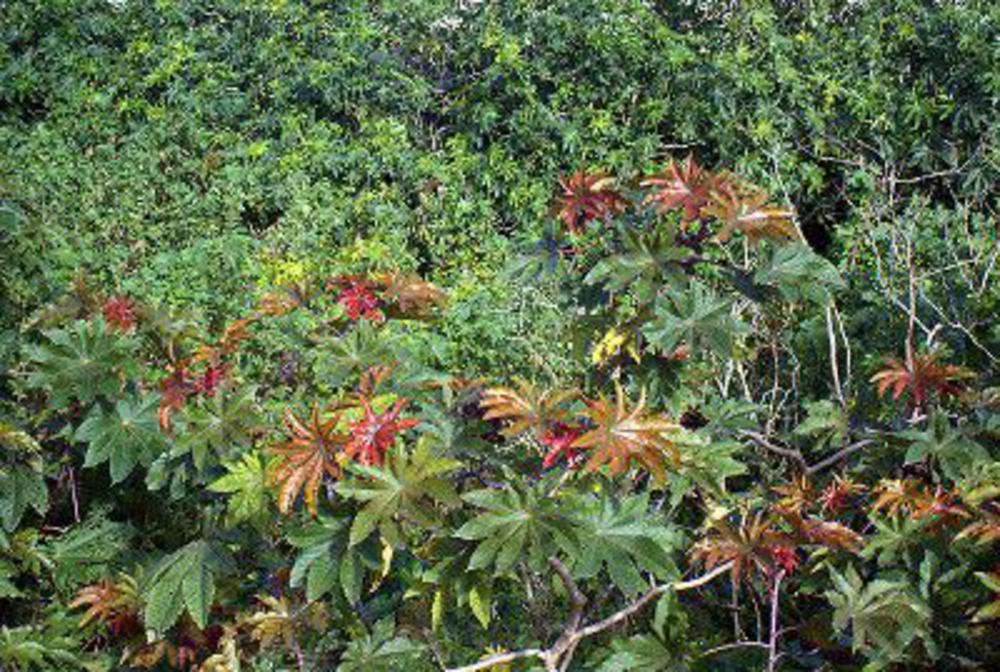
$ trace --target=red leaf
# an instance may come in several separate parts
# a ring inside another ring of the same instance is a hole
[[[105,322],[115,330],[121,332],[127,332],[134,328],[136,323],[136,305],[129,297],[122,295],[116,295],[105,302],[102,307],[102,312]]]
[[[569,177],[559,179],[561,190],[557,195],[554,207],[557,218],[563,222],[570,233],[580,233],[580,224],[597,219],[607,219],[615,214],[624,212],[627,202],[614,187],[614,179],[601,172],[588,174],[580,170]]]
[[[571,445],[585,432],[582,427],[568,425],[557,421],[552,427],[544,432],[538,440],[549,449],[543,460],[543,468],[549,469],[564,457],[571,467],[575,466],[581,453]]]
[[[696,220],[701,216],[701,210],[708,202],[710,192],[715,181],[714,175],[698,166],[690,154],[682,164],[672,161],[662,173],[655,174],[642,180],[640,184],[644,187],[654,187],[653,191],[643,200],[644,204],[654,204],[659,214],[678,209],[683,211],[682,220],[686,223]]]
[[[362,397],[360,401],[364,414],[363,418],[351,426],[352,437],[345,447],[345,453],[364,466],[381,465],[386,451],[392,446],[398,434],[419,424],[418,419],[399,419],[399,414],[408,401],[400,400],[389,410],[381,414],[376,414],[367,398]]]
[[[892,358],[888,360],[885,367],[871,378],[871,382],[876,383],[879,397],[884,396],[887,391],[892,390],[892,399],[897,400],[905,393],[909,393],[909,407],[922,408],[934,393],[941,398],[959,395],[962,390],[962,379],[967,378],[972,374],[959,366],[938,363],[938,355],[932,353],[914,356],[912,370],[905,362]]]

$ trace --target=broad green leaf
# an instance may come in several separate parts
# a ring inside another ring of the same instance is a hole
[[[49,494],[43,475],[32,467],[25,464],[14,464],[0,468],[0,522],[5,531],[12,532],[18,527],[22,518],[29,508],[34,509],[37,514],[44,515],[49,507]]]
[[[132,353],[136,343],[131,339],[108,331],[103,320],[99,317],[91,321],[78,321],[69,327],[44,332],[45,342],[27,349],[30,366],[27,384],[30,388],[43,389],[50,393],[54,406],[65,407],[73,398],[86,405],[101,397],[114,398],[121,386],[120,374],[133,369]]]
[[[391,545],[399,543],[400,528],[397,519],[425,528],[432,528],[438,524],[437,505],[455,506],[461,502],[451,483],[444,478],[460,464],[456,461],[433,456],[427,444],[420,444],[411,454],[400,448],[387,454],[386,463],[381,467],[351,466],[357,477],[340,483],[335,487],[340,495],[364,503],[351,525],[350,546],[357,545],[369,537],[377,528]]]
[[[196,470],[200,473],[218,464],[220,459],[227,459],[240,453],[251,444],[251,434],[257,424],[258,414],[254,401],[255,389],[251,387],[234,396],[220,393],[201,405],[190,403],[175,418],[175,437],[170,453],[172,458],[190,455]]]
[[[120,400],[111,411],[96,405],[91,413],[75,432],[74,439],[88,443],[84,466],[91,467],[108,462],[113,483],[121,482],[138,466],[148,467],[163,450],[165,446],[164,438],[160,431],[158,416],[159,398],[156,394],[143,397],[132,397]]]
[[[415,672],[425,669],[424,664],[425,649],[422,644],[401,636],[394,636],[394,627],[391,621],[386,619],[376,624],[370,635],[351,641],[342,655],[340,664],[336,667],[337,672],[397,672],[401,670],[411,670]]]
[[[556,501],[546,496],[543,485],[534,488],[472,491],[463,495],[464,501],[486,511],[469,520],[453,533],[456,538],[479,542],[469,561],[469,570],[492,568],[497,575],[510,572],[517,560],[524,558],[535,571],[542,570],[551,554],[560,551],[567,556],[574,553],[577,542],[572,520],[559,509]]]
[[[650,585],[641,572],[649,572],[662,581],[677,577],[678,571],[669,553],[673,549],[679,547],[681,540],[677,530],[656,521],[656,516],[649,512],[648,493],[617,499],[610,496],[581,498],[577,507],[578,531],[580,542],[579,556],[574,559],[573,574],[580,578],[593,578],[603,569],[607,572],[615,586],[627,595],[637,594]]]
[[[687,289],[657,300],[654,307],[655,317],[643,327],[642,331],[652,346],[665,354],[671,354],[683,343],[694,350],[707,350],[723,357],[729,356],[732,348],[733,336],[746,332],[746,327],[732,316],[732,301],[713,295],[707,287],[696,281]]]
[[[756,283],[775,287],[784,300],[791,302],[800,301],[807,301],[823,306],[827,305],[832,299],[833,292],[846,287],[837,270],[830,262],[818,255],[806,243],[796,242],[775,247],[768,264],[756,272],[754,279]]]
[[[239,461],[223,464],[228,473],[209,485],[208,489],[214,492],[229,494],[227,509],[227,524],[232,526],[245,521],[259,522],[266,515],[269,501],[269,493],[266,464],[262,456],[256,450],[245,454]]]
[[[146,626],[161,636],[173,625],[185,609],[199,627],[205,627],[214,595],[216,575],[231,570],[232,560],[227,550],[216,544],[200,540],[189,544],[162,559],[155,567],[145,583],[143,592],[145,600],[144,619]]]

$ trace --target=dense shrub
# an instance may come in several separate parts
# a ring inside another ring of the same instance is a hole
[[[358,1],[19,0],[0,10],[0,476],[0,667],[15,669],[183,668],[204,670],[593,669],[990,669],[998,664],[1000,496],[997,172],[998,10],[994,2],[932,2]]]

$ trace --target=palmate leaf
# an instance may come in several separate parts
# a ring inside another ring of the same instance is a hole
[[[645,178],[640,183],[642,187],[653,188],[644,200],[644,204],[654,206],[658,213],[663,213],[681,209],[683,222],[691,222],[701,217],[702,208],[708,204],[710,194],[716,181],[715,175],[699,166],[694,159],[690,154],[683,163],[671,162],[662,173],[652,175]]]
[[[566,405],[579,394],[574,390],[540,390],[531,383],[521,378],[516,379],[517,388],[500,387],[487,389],[479,405],[486,411],[482,417],[486,420],[502,419],[510,423],[502,431],[505,436],[513,437],[531,430],[539,434],[551,423],[565,420],[567,416]]]
[[[286,409],[284,420],[287,436],[285,441],[270,448],[270,452],[277,457],[277,464],[271,475],[272,481],[280,486],[279,495],[279,508],[283,514],[289,512],[300,492],[304,492],[307,508],[315,516],[318,509],[317,499],[320,486],[325,478],[338,479],[342,472],[342,465],[346,460],[344,448],[351,436],[339,429],[341,414],[325,415],[318,407],[314,407],[308,420],[299,419],[290,409]]]
[[[344,448],[345,455],[364,466],[379,466],[382,462],[386,451],[396,442],[396,438],[400,433],[418,425],[420,421],[410,418],[400,419],[400,413],[407,403],[407,399],[399,399],[389,408],[380,413],[376,413],[370,400],[365,395],[360,395],[359,400],[362,416],[350,425],[351,438]]]
[[[222,464],[228,473],[207,486],[210,491],[229,495],[226,520],[228,525],[233,526],[245,521],[260,524],[266,515],[270,497],[265,459],[256,451],[251,451],[242,456],[239,460]]]
[[[842,443],[848,434],[849,426],[849,420],[846,413],[841,406],[829,400],[821,400],[813,402],[805,402],[807,417],[794,430],[795,436],[810,437],[814,438],[813,450],[819,451],[830,445]]]
[[[318,355],[315,367],[316,377],[334,388],[341,387],[346,381],[355,379],[373,366],[397,360],[392,348],[380,336],[380,332],[367,321],[360,321],[343,336],[324,343],[324,348]]]
[[[630,409],[630,403],[621,386],[616,384],[616,401],[612,402],[604,397],[589,402],[583,414],[594,427],[573,442],[572,447],[587,450],[589,457],[585,467],[589,471],[595,471],[607,464],[612,475],[622,474],[635,463],[643,467],[659,482],[664,482],[666,475],[666,457],[675,465],[680,464],[680,455],[676,445],[665,435],[679,430],[680,426],[664,416],[648,413],[645,409],[645,395],[641,396],[635,407]]]
[[[402,669],[411,672],[428,672],[433,669],[426,660],[425,647],[420,643],[401,636],[395,636],[395,627],[391,619],[383,619],[375,624],[370,634],[360,638],[352,640],[343,653],[336,672],[397,672]]]
[[[493,574],[485,570],[469,570],[469,560],[474,550],[473,546],[453,536],[435,536],[423,547],[430,557],[439,558],[431,566],[420,573],[417,581],[411,582],[406,594],[406,598],[430,597],[430,608],[431,628],[436,631],[441,627],[446,609],[452,604],[459,608],[468,607],[483,628],[488,628],[493,615],[492,605],[494,581]]]
[[[717,179],[712,189],[708,204],[701,209],[701,216],[714,217],[722,224],[716,236],[719,242],[727,242],[735,231],[742,233],[753,243],[764,239],[776,241],[790,241],[799,235],[793,223],[794,211],[775,207],[768,204],[769,197],[766,192],[755,186],[742,183],[726,175]]]
[[[893,661],[905,660],[907,648],[917,639],[930,640],[931,609],[906,582],[878,579],[866,584],[851,565],[843,575],[832,569],[830,573],[835,590],[827,591],[826,596],[835,610],[833,621],[834,628],[841,631],[851,628],[852,648],[856,651],[872,646],[880,657]]]
[[[613,215],[623,212],[627,204],[625,200],[615,188],[615,180],[602,172],[587,174],[582,170],[568,177],[559,179],[560,189],[553,207],[556,216],[572,234],[581,231],[581,225],[596,219],[608,219]]]
[[[41,516],[47,511],[49,504],[48,490],[43,475],[28,465],[16,464],[0,468],[0,522],[7,533],[16,529],[25,513],[31,508]]]
[[[612,642],[612,654],[602,662],[600,667],[596,668],[596,672],[681,672],[690,669],[689,664],[677,656],[677,652],[670,649],[659,639],[651,635],[640,635],[625,639],[617,639]]]
[[[658,227],[649,231],[645,231],[628,228],[624,230],[622,252],[599,260],[583,280],[586,285],[603,285],[607,291],[616,292],[633,287],[640,302],[650,301],[665,282],[671,286],[682,286],[686,275],[683,267],[679,262],[691,256],[691,250],[674,244],[675,234],[668,227]]]
[[[620,498],[608,496],[583,498],[575,503],[579,552],[574,558],[572,573],[579,578],[593,578],[603,569],[617,588],[627,595],[633,595],[646,589],[650,586],[641,572],[648,572],[661,580],[676,578],[678,571],[670,555],[671,550],[679,547],[682,540],[678,530],[660,523],[650,512],[648,493]]]
[[[288,536],[289,543],[301,551],[294,562],[290,576],[290,587],[306,586],[306,599],[310,602],[321,598],[338,587],[350,604],[356,604],[360,599],[363,583],[364,569],[358,549],[349,547],[349,520],[321,516],[314,521],[299,529],[292,531]]]
[[[871,508],[872,512],[885,512],[890,518],[902,513],[917,521],[925,521],[931,529],[947,525],[956,525],[970,518],[970,513],[959,502],[957,493],[946,490],[939,484],[934,486],[916,479],[884,479],[872,491],[878,496]]]
[[[796,545],[791,536],[778,528],[775,519],[760,511],[754,513],[744,512],[737,526],[730,523],[728,511],[722,511],[708,521],[710,526],[705,536],[691,550],[692,560],[703,563],[707,571],[727,562],[732,562],[731,579],[734,588],[744,581],[751,581],[756,576],[767,576],[774,567],[774,550],[779,549],[791,549]]]
[[[180,414],[175,416],[174,440],[170,453],[171,459],[190,455],[196,470],[203,474],[206,469],[217,466],[220,459],[227,459],[251,444],[253,432],[257,425],[258,411],[254,400],[255,388],[249,387],[234,395],[216,394],[201,405],[188,404]]]
[[[756,284],[773,286],[784,300],[789,302],[806,301],[825,306],[831,301],[833,292],[846,287],[836,268],[828,261],[814,252],[807,244],[797,242],[777,247],[764,267],[759,269],[753,277]]]
[[[972,375],[969,371],[957,366],[940,363],[937,353],[917,354],[913,358],[912,368],[905,362],[894,358],[887,360],[885,367],[870,378],[876,384],[879,398],[892,389],[892,400],[898,400],[904,393],[908,393],[908,402],[911,407],[923,408],[934,396],[941,398],[958,395],[962,389],[962,381]]]
[[[131,526],[109,520],[105,511],[97,510],[89,515],[83,522],[72,527],[62,535],[46,540],[41,546],[41,551],[51,563],[53,583],[60,592],[65,594],[85,583],[94,582],[107,575],[111,567],[128,551],[135,532]]]
[[[916,549],[926,542],[925,532],[928,524],[927,520],[917,520],[907,517],[894,516],[885,518],[874,516],[870,519],[875,530],[867,539],[865,547],[860,554],[861,558],[869,559],[876,558],[880,567],[888,567],[901,560],[906,558]]]
[[[162,559],[153,569],[143,587],[143,595],[145,600],[144,621],[148,628],[161,635],[169,629],[186,609],[194,623],[203,630],[207,623],[209,610],[214,599],[216,575],[231,571],[233,560],[225,548],[215,543],[199,540],[189,544]]]
[[[723,357],[731,353],[733,336],[745,332],[747,328],[731,315],[731,301],[714,296],[709,289],[700,283],[694,282],[688,290],[657,300],[654,308],[655,317],[643,327],[643,332],[650,344],[664,354],[669,354],[675,351],[682,343],[695,350],[709,350]]]
[[[547,496],[543,485],[530,488],[518,489],[509,487],[502,490],[477,490],[462,495],[463,501],[486,511],[468,521],[453,533],[456,538],[480,542],[469,559],[468,568],[472,570],[493,568],[495,574],[504,574],[511,571],[517,561],[524,559],[534,571],[541,571],[547,562],[547,558],[558,550],[569,556],[574,554],[577,542],[573,521],[560,509],[556,501]]]
[[[26,383],[29,388],[46,390],[50,395],[53,404],[61,408],[74,398],[87,405],[102,396],[110,398],[116,395],[121,385],[120,375],[134,366],[132,355],[134,340],[108,331],[103,319],[99,317],[91,321],[79,321],[66,328],[44,332],[45,342],[28,348],[29,372]]]
[[[113,409],[106,409],[99,405],[95,406],[87,418],[74,433],[75,440],[88,443],[84,466],[92,467],[108,462],[112,483],[118,483],[127,478],[137,465],[148,467],[165,448],[165,440],[160,431],[158,412],[159,408],[159,395],[147,395],[143,397],[131,397],[118,401]]]
[[[68,605],[71,610],[86,608],[78,627],[83,628],[92,623],[99,623],[108,627],[115,636],[124,635],[126,630],[138,624],[138,616],[141,609],[141,602],[138,585],[134,578],[126,574],[121,574],[114,579],[106,578],[97,583],[83,587]]]
[[[394,547],[401,545],[402,539],[399,522],[403,520],[428,529],[438,524],[437,505],[456,506],[461,502],[452,484],[444,477],[461,465],[456,461],[434,456],[425,442],[421,442],[411,454],[401,447],[389,453],[382,468],[355,465],[350,468],[358,477],[337,484],[337,491],[340,495],[365,503],[355,517],[350,530],[350,546],[358,545],[377,529],[387,543]]]
[[[669,473],[670,508],[678,506],[683,498],[699,488],[706,492],[720,496],[726,492],[726,482],[729,478],[741,475],[747,472],[747,468],[736,456],[744,451],[739,442],[716,439],[687,431],[681,431],[672,437],[682,452],[682,463],[678,471]]]
[[[27,511],[32,508],[40,515],[44,515],[49,507],[49,495],[42,468],[41,447],[32,436],[4,422],[0,422],[0,446],[3,450],[4,463],[0,463],[0,528],[8,533],[14,531]]]
[[[905,455],[905,463],[911,464],[930,459],[939,467],[942,474],[948,479],[955,482],[973,474],[981,465],[988,464],[991,460],[990,453],[980,444],[970,437],[962,427],[954,428],[945,413],[937,412],[932,415],[926,429],[922,431],[908,430],[894,435],[910,442]]]

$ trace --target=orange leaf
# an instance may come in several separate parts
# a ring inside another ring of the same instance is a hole
[[[581,221],[585,223],[595,219],[606,219],[625,210],[627,202],[615,188],[614,179],[601,172],[589,174],[580,171],[567,178],[560,178],[559,182],[561,189],[557,195],[554,210],[558,219],[562,221],[571,233],[579,233]]]
[[[793,211],[767,205],[768,195],[757,187],[727,179],[722,179],[717,182],[709,198],[709,204],[702,208],[701,215],[715,217],[723,225],[715,237],[721,242],[727,242],[734,232],[743,233],[752,243],[764,239],[779,241],[797,238],[797,231],[792,221]]]
[[[577,396],[576,390],[549,390],[539,391],[529,382],[518,379],[518,389],[503,387],[487,389],[479,405],[485,410],[484,420],[504,419],[512,422],[502,432],[510,438],[531,430],[540,436],[551,423],[564,421],[567,414],[563,405]]]
[[[914,356],[912,369],[904,362],[894,358],[887,360],[885,367],[871,378],[871,382],[876,384],[879,397],[884,396],[891,388],[893,400],[898,400],[905,392],[909,393],[909,406],[922,408],[934,394],[941,398],[958,395],[962,389],[961,379],[970,377],[971,373],[959,366],[938,363],[938,357],[934,352]]]
[[[587,471],[595,471],[607,463],[612,474],[621,474],[629,468],[632,462],[636,462],[652,474],[655,480],[662,482],[666,477],[664,456],[669,456],[675,465],[680,463],[680,455],[675,444],[665,437],[664,433],[680,430],[680,425],[663,416],[645,413],[645,394],[633,409],[628,410],[628,401],[620,385],[616,385],[616,399],[615,404],[603,397],[589,402],[583,415],[596,426],[572,443],[572,447],[591,451],[586,467]]]
[[[642,202],[646,205],[654,205],[659,214],[678,209],[683,210],[682,221],[688,223],[699,218],[703,207],[707,204],[710,192],[715,179],[714,175],[698,166],[690,154],[682,165],[673,160],[663,172],[646,177],[640,182],[641,186],[654,188]]]
[[[318,407],[314,407],[310,418],[305,422],[286,409],[284,420],[288,437],[286,441],[271,448],[271,452],[282,458],[272,475],[273,483],[280,484],[279,497],[279,509],[284,513],[289,512],[300,492],[304,493],[306,505],[314,516],[317,512],[317,496],[320,485],[325,477],[336,479],[340,477],[344,448],[351,436],[337,431],[340,415],[327,419],[323,418]]]

